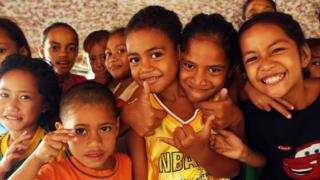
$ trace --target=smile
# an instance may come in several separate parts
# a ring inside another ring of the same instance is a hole
[[[282,80],[283,80],[286,74],[284,73],[280,73],[278,74],[264,78],[263,77],[261,81],[265,84],[271,86],[269,85],[274,85],[278,83]]]
[[[22,117],[21,116],[13,115],[4,115],[4,118],[9,121],[17,121],[22,120]]]
[[[159,77],[160,76],[154,76],[152,77],[147,78],[142,80],[145,81],[149,84],[152,84],[158,81]]]

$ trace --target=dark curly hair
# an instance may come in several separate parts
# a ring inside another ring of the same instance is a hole
[[[222,15],[218,14],[211,14],[209,15],[201,13],[192,18],[191,22],[187,23],[185,27],[182,34],[181,47],[181,51],[183,52],[187,51],[188,45],[191,39],[197,37],[205,36],[207,39],[217,43],[223,48],[225,54],[229,61],[231,68],[235,63],[241,59],[241,55],[239,46],[237,41],[238,37],[237,32],[231,23],[226,21]]]
[[[146,28],[151,28],[158,29],[167,35],[176,47],[180,42],[180,39],[182,27],[182,24],[179,19],[178,15],[174,12],[166,9],[160,6],[149,6],[142,9],[135,14],[130,20],[126,28],[126,35],[133,31]]]
[[[12,70],[17,70],[15,69],[22,70],[28,72],[34,76],[37,80],[38,90],[42,96],[45,104],[48,106],[48,110],[45,112],[40,114],[39,121],[39,125],[47,130],[53,130],[55,121],[58,117],[59,104],[60,96],[60,91],[58,85],[58,80],[51,66],[42,59],[36,58],[32,58],[16,54],[8,56],[2,63],[0,70],[0,80],[8,72]],[[16,78],[22,78],[21,76]]]
[[[242,11],[242,18],[245,19],[245,13],[247,9],[250,4],[251,3],[255,1],[256,0],[248,0],[243,4]],[[272,0],[266,0],[272,7],[274,10],[275,11],[277,11],[277,7],[276,3]]]
[[[66,119],[65,119],[67,115],[70,111],[71,109],[69,108],[74,108],[78,107],[82,105],[91,104],[89,105],[96,104],[102,104],[111,107],[112,112],[109,113],[114,113],[115,116],[118,116],[118,110],[116,105],[116,101],[115,97],[111,91],[104,85],[94,81],[87,81],[77,84],[72,87],[63,95],[60,106],[60,116],[62,121],[68,120]]]
[[[55,28],[62,27],[69,29],[72,33],[73,32],[76,38],[76,44],[78,47],[79,43],[79,38],[78,34],[74,28],[70,25],[68,23],[60,22],[55,22],[44,29],[41,35],[40,43],[43,45],[44,44],[46,39],[47,39],[47,36],[50,31]]]
[[[253,26],[257,24],[272,24],[277,26],[281,28],[285,33],[289,37],[295,42],[298,48],[300,50],[306,41],[304,34],[298,22],[296,20],[295,21],[291,15],[280,12],[266,12],[257,15],[252,18],[244,23],[241,27],[239,31],[239,41],[241,38],[242,34]]]
[[[13,21],[7,18],[0,17],[0,29],[3,29],[9,37],[9,38],[15,42],[18,48],[22,48],[24,47],[27,51],[27,56],[31,57],[31,52],[30,47],[24,34],[20,27]]]

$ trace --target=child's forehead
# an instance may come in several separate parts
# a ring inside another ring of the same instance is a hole
[[[112,111],[111,105],[110,105],[106,103],[98,103],[96,104],[81,104],[69,106],[67,116],[64,117],[64,122],[66,123],[79,124],[85,124],[89,126],[92,125],[96,125],[108,123],[106,124],[112,124],[117,122],[117,118],[116,113]]]
[[[52,28],[50,31],[49,30],[46,37],[46,41],[56,41],[58,42],[62,40],[66,41],[70,41],[70,43],[77,43],[77,36],[70,28],[61,26],[60,26]]]

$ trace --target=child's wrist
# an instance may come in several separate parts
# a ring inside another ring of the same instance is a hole
[[[244,163],[247,161],[247,158],[250,150],[248,146],[247,145],[243,143],[242,148],[239,159],[238,160]]]
[[[32,153],[31,157],[32,161],[40,165],[46,164],[48,162],[34,153]]]

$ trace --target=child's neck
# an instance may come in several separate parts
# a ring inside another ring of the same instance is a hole
[[[305,80],[301,78],[302,79],[299,79],[295,86],[290,90],[289,91],[283,98],[293,105],[295,110],[302,110],[309,106],[318,96],[319,92],[317,92],[317,87],[315,90],[315,87],[310,80]]]
[[[194,110],[195,110],[192,104],[185,95],[184,91],[183,90],[180,86],[177,81],[174,81],[173,83],[169,85],[166,89],[161,92],[157,94],[160,99],[164,105],[168,108],[176,115],[180,118],[185,121],[190,119],[194,114]]]
[[[10,132],[10,136],[8,141],[8,145],[9,147],[12,143],[13,142],[19,137],[20,137],[26,130],[27,134],[31,135],[31,137],[33,137],[38,127],[38,124],[34,126],[31,126],[22,130],[18,131],[10,131],[9,134]]]
[[[63,81],[64,82],[70,80],[71,76],[71,73],[67,73],[65,74],[57,74],[59,79],[59,81]]]

